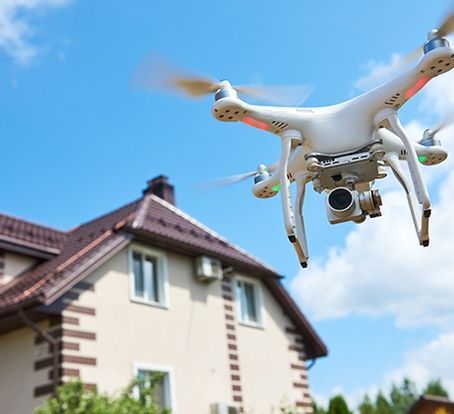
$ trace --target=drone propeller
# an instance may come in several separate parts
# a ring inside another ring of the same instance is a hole
[[[432,129],[434,135],[440,131],[445,129],[453,124],[454,124],[454,112],[451,112],[449,115],[445,116],[436,128]]]
[[[249,172],[241,174],[224,177],[218,178],[211,180],[205,182],[200,185],[200,188],[205,191],[210,191],[215,190],[238,183],[260,174],[269,174],[273,172],[277,169],[278,163],[276,163],[268,167],[263,164],[259,165],[256,170]]]
[[[430,31],[428,37],[430,39],[434,37],[439,37],[443,38],[454,32],[454,11],[451,11],[445,18],[443,22],[439,26],[439,27]],[[399,66],[404,67],[411,63],[422,56],[424,52],[424,43],[409,53],[401,57]]]
[[[440,131],[445,129],[454,124],[454,114],[450,113],[449,115],[444,117],[437,127],[430,129],[426,129],[423,134],[423,138],[418,142],[421,144],[428,147],[435,146],[441,146],[441,141],[435,137]]]
[[[141,63],[133,76],[132,85],[142,89],[152,90],[161,89],[182,92],[188,96],[194,98],[198,98],[208,94],[214,93],[221,88],[222,83],[208,76],[193,74],[178,68],[158,57],[152,56]],[[309,86],[299,85],[272,86],[256,85],[233,85],[232,87],[238,92],[270,103],[282,105],[291,105],[300,104],[308,98],[313,88]]]

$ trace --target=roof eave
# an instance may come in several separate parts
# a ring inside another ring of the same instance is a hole
[[[180,253],[194,257],[201,254],[208,254],[205,249],[162,236],[140,229],[129,226],[125,226],[123,230],[133,235],[137,241],[152,242],[158,246]],[[265,267],[260,266],[259,264],[255,265],[240,261],[228,256],[217,253],[208,253],[213,257],[218,259],[222,262],[237,269],[251,274],[261,278],[266,276],[276,278],[281,278],[281,275],[278,274]]]

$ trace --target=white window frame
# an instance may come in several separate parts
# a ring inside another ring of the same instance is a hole
[[[128,252],[129,271],[130,299],[133,302],[169,309],[169,297],[168,293],[169,289],[168,274],[167,257],[163,251],[158,250],[143,246],[134,244],[129,247]],[[138,253],[146,256],[150,256],[156,259],[156,265],[158,272],[158,297],[162,299],[159,301],[155,301],[150,298],[149,299],[137,296],[135,293],[135,279],[134,270],[133,253]]]
[[[148,371],[167,374],[165,378],[167,385],[164,390],[166,402],[169,404],[169,407],[164,407],[170,409],[172,414],[176,414],[176,404],[174,378],[173,368],[169,366],[165,366],[146,363],[138,362],[133,362],[133,377],[137,378],[139,371]]]
[[[260,281],[248,277],[242,276],[236,276],[234,280],[234,288],[236,304],[237,316],[237,320],[239,324],[251,327],[260,328],[265,329],[264,310],[264,302],[262,288]],[[249,284],[253,286],[254,293],[255,297],[255,301],[257,317],[257,321],[251,321],[243,319],[241,308],[240,298],[238,294],[238,280]]]

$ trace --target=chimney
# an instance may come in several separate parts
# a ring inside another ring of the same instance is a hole
[[[153,194],[161,198],[170,204],[175,205],[174,186],[168,182],[168,177],[163,175],[159,175],[159,176],[147,181],[147,188],[143,190],[143,195],[149,194]]]

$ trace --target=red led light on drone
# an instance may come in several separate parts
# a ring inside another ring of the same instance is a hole
[[[264,122],[251,117],[244,117],[242,120],[242,122],[259,129],[265,130],[269,130],[270,128],[268,124]]]
[[[425,76],[426,77],[421,77],[412,87],[405,92],[404,97],[407,100],[414,96],[415,94],[427,84],[430,79],[429,77]]]

